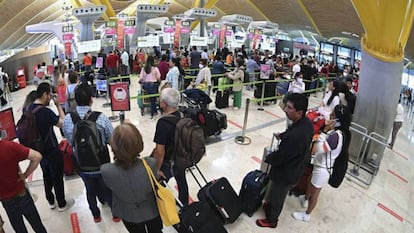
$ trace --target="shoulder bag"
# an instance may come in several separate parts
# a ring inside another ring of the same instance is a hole
[[[177,209],[176,204],[175,198],[172,192],[168,188],[164,187],[158,182],[153,173],[151,169],[147,163],[143,158],[142,161],[150,179],[153,191],[155,196],[158,209],[163,225],[168,226],[174,225],[179,223],[180,221]]]

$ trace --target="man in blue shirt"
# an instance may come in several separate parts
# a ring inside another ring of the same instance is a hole
[[[112,206],[112,195],[110,191],[104,183],[101,174],[101,170],[88,172],[80,171],[80,175],[85,184],[87,195],[87,200],[95,222],[99,222],[102,220],[99,208],[97,206],[96,198],[98,197],[108,203],[109,206]],[[75,90],[75,97],[77,104],[76,111],[80,118],[80,119],[84,119],[86,115],[90,116],[91,110],[91,106],[93,102],[91,87],[84,83],[80,83]],[[110,138],[113,132],[113,127],[108,117],[101,113],[96,120],[96,124],[102,138],[101,139],[105,144],[109,144]],[[64,119],[63,124],[63,131],[65,136],[70,144],[73,145],[74,140],[73,135],[74,125],[72,119],[71,114],[67,114]],[[119,222],[120,218],[113,217],[114,222]],[[85,155],[77,154],[76,156],[89,156]],[[74,147],[74,154],[76,152]]]

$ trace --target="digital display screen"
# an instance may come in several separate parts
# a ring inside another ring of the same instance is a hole
[[[350,57],[351,49],[349,48],[339,46],[338,49],[338,55],[340,56],[349,58]]]
[[[16,138],[16,133],[15,128],[14,117],[12,108],[8,108],[0,111],[0,123],[1,137],[5,140],[12,140]]]
[[[114,21],[108,21],[110,22],[106,22],[106,27],[116,27],[116,22]]]
[[[321,43],[320,45],[321,47],[321,51],[325,53],[333,53],[333,49],[334,49],[332,44],[325,43]]]
[[[355,52],[355,58],[354,56],[355,60],[361,60],[361,51],[357,50],[353,51]]]
[[[189,27],[190,26],[190,22],[188,21],[181,21],[181,25],[184,27]]]

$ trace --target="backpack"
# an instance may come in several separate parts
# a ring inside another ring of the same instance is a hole
[[[101,133],[97,127],[96,122],[97,119],[102,112],[88,112],[82,120],[79,115],[76,111],[70,113],[74,125],[73,134],[72,144],[75,152],[75,160],[80,171],[88,172],[92,171],[96,171],[100,170],[100,165],[110,162],[109,152],[106,144],[103,142]]]
[[[245,70],[243,70],[244,75],[243,79],[243,83],[247,83],[250,82],[250,77],[249,73]]]
[[[346,137],[350,137],[350,133],[349,136],[346,136],[345,133],[342,133],[343,137],[343,144],[339,156],[336,158],[332,167],[332,172],[331,170],[329,180],[328,182],[330,186],[334,188],[338,188],[341,184],[346,174],[346,173],[348,166],[348,158],[349,160],[348,148],[349,144],[346,143]]]
[[[318,133],[322,130],[325,125],[325,119],[324,115],[317,111],[312,109],[310,109],[306,114],[306,116],[312,123],[314,131],[314,134],[320,134]]]
[[[19,140],[20,144],[42,153],[44,151],[45,145],[44,139],[41,136],[37,125],[36,118],[36,113],[45,106],[40,105],[31,111],[29,109],[30,105],[28,105],[25,110],[23,114],[16,124],[16,134]]]
[[[77,105],[75,97],[75,91],[74,89],[71,93],[67,88],[68,92],[67,101],[67,105],[68,107],[67,112],[75,112],[76,110]]]
[[[174,164],[181,168],[187,168],[193,166],[199,162],[206,151],[205,142],[204,131],[201,126],[196,123],[193,119],[184,117],[182,112],[180,117],[177,122],[177,116],[169,115],[162,117],[175,125],[174,142],[174,146],[172,159]]]

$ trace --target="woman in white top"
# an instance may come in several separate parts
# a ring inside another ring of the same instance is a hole
[[[155,65],[154,57],[152,56],[148,56],[144,69],[141,70],[140,77],[140,82],[143,86],[143,88],[147,93],[148,94],[154,94],[158,93],[158,88],[160,80],[161,75],[159,70]],[[151,120],[153,117],[157,112],[156,105],[156,101],[157,97],[150,97],[151,107]]]
[[[404,109],[402,105],[400,99],[399,102],[397,106],[397,111],[395,119],[393,124],[391,141],[389,144],[390,149],[393,149],[393,146],[395,142],[396,137],[398,133],[398,132],[402,126],[404,117]]]
[[[297,72],[296,74],[295,72],[295,78],[289,85],[288,92],[296,93],[300,93],[300,94],[304,92],[305,90],[305,83],[303,81],[303,74],[301,72]]]
[[[317,111],[324,115],[325,119],[329,120],[330,116],[330,114],[333,110],[336,105],[340,104],[339,91],[339,85],[338,81],[331,81],[328,86],[329,90],[324,97],[322,102]]]
[[[167,74],[166,77],[166,81],[171,84],[172,88],[178,90],[178,85],[180,72],[178,68],[179,62],[179,60],[175,57],[173,57],[169,62],[170,69]]]
[[[348,160],[348,148],[350,140],[350,133],[349,129],[351,118],[349,111],[344,105],[337,105],[332,112],[330,118],[332,119],[327,121],[323,130],[314,145],[312,150],[313,162],[312,160],[313,167],[312,178],[307,190],[306,195],[299,196],[302,206],[303,207],[307,208],[306,212],[295,212],[291,215],[297,220],[309,222],[311,211],[315,208],[321,189],[329,183],[332,187],[339,187],[346,173]]]

